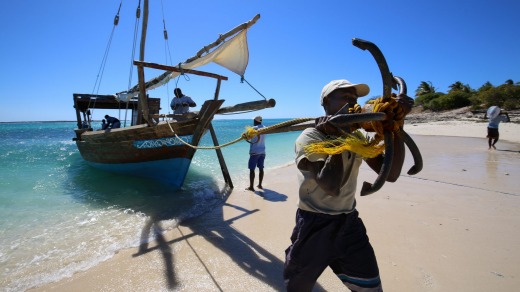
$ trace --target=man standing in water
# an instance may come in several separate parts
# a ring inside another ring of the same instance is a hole
[[[326,268],[330,267],[340,280],[352,291],[383,291],[375,254],[368,238],[364,224],[357,214],[355,197],[358,173],[363,160],[359,154],[349,151],[334,155],[314,153],[310,154],[305,151],[305,146],[326,140],[344,137],[345,133],[327,121],[336,114],[349,114],[349,108],[357,104],[357,98],[369,94],[369,87],[365,84],[353,84],[346,80],[333,80],[324,87],[321,94],[321,103],[325,111],[326,116],[316,119],[314,128],[306,128],[295,142],[296,165],[298,169],[299,193],[298,209],[296,215],[296,225],[291,236],[291,245],[285,250],[286,258],[283,274],[287,291],[311,291],[319,277]],[[384,158],[380,155],[374,158],[363,159],[374,171],[379,172]],[[391,171],[395,171],[393,164]],[[396,163],[395,167],[401,167]]]
[[[264,175],[264,163],[266,154],[265,149],[265,135],[258,135],[250,140],[250,152],[249,150],[250,157],[248,163],[248,167],[250,171],[250,186],[245,190],[255,191],[254,186],[255,172],[255,168],[258,167],[259,169],[259,184],[256,186],[260,189],[263,189],[262,183]],[[254,123],[253,129],[257,130],[264,127],[261,116],[256,116],[253,121]]]

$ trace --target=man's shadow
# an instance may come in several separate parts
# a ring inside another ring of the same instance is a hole
[[[210,212],[201,216],[182,221],[180,225],[188,228],[193,232],[185,235],[180,228],[181,237],[165,242],[161,234],[156,238],[157,246],[150,248],[145,244],[140,245],[138,253],[133,256],[138,256],[144,253],[159,249],[163,254],[165,261],[165,274],[170,288],[175,287],[176,281],[173,270],[171,251],[171,245],[177,242],[185,241],[203,266],[218,290],[223,291],[218,282],[202,258],[198,256],[197,247],[190,244],[189,239],[195,236],[201,236],[208,242],[223,252],[250,276],[256,278],[269,286],[276,291],[285,291],[283,275],[284,262],[246,235],[231,226],[234,222],[259,211],[258,209],[249,210],[226,202]],[[269,190],[265,192],[266,200],[277,201],[285,201],[288,196]],[[224,221],[224,207],[238,209],[242,214]],[[146,234],[156,226],[160,226],[159,222],[150,217],[151,222],[143,228],[143,234]],[[313,291],[325,291],[317,282]],[[231,191],[227,196],[232,195]]]
[[[213,178],[203,174],[192,172],[186,183],[186,189],[179,189],[168,186],[149,179],[134,177],[130,180],[126,176],[98,170],[88,166],[79,165],[70,171],[73,178],[69,187],[74,190],[70,192],[73,199],[94,209],[114,208],[132,211],[139,214],[144,214],[147,218],[141,231],[140,245],[134,257],[152,250],[159,250],[163,258],[165,279],[170,290],[176,287],[178,283],[174,267],[174,254],[170,245],[164,237],[164,232],[161,222],[168,221],[167,225],[171,228],[172,222],[177,222],[187,217],[200,215],[222,204],[224,200],[221,196]],[[149,249],[149,244],[156,247]]]
[[[109,206],[118,206],[145,214],[148,218],[142,228],[140,245],[132,257],[138,257],[149,252],[160,251],[163,259],[164,269],[164,274],[169,290],[175,289],[180,283],[175,271],[175,255],[171,246],[177,242],[185,241],[190,247],[206,270],[216,286],[221,290],[218,281],[207,267],[202,258],[197,255],[197,246],[191,246],[189,240],[192,236],[201,236],[207,241],[223,252],[250,276],[256,278],[278,291],[285,290],[283,275],[284,262],[244,234],[232,227],[233,222],[259,211],[258,209],[249,210],[226,202],[228,197],[232,195],[233,191],[225,187],[219,191],[214,179],[205,176],[204,180],[210,180],[210,184],[205,184],[205,189],[213,189],[213,197],[222,199],[212,201],[204,212],[188,219],[183,219],[183,209],[178,207],[172,207],[175,203],[171,197],[183,195],[190,191],[189,187],[180,194],[175,190],[152,187],[149,181],[133,179],[130,183],[125,177],[111,176],[111,188],[92,182],[99,180],[99,175],[93,175],[86,171],[86,177],[79,178],[74,182],[75,186],[84,189],[86,195],[75,198],[96,208],[105,208]],[[172,219],[179,220],[179,224],[192,230],[191,234],[185,234],[178,228],[182,236],[168,241],[164,235],[164,231],[161,225],[161,221],[171,221]],[[262,193],[264,199],[273,202],[282,202],[287,200],[288,196],[266,188]],[[235,217],[224,220],[224,207],[235,208],[243,213]],[[313,291],[325,291],[317,283]],[[184,203],[189,203],[194,198],[184,198]],[[116,189],[121,191],[115,194]],[[149,234],[153,235],[150,240]]]
[[[261,196],[265,200],[273,202],[283,202],[287,201],[288,197],[287,195],[283,194],[281,194],[275,191],[270,189],[264,188],[262,191],[258,190],[257,189],[254,193],[257,195]]]
[[[198,218],[194,218],[181,223],[181,225],[190,228],[193,234],[204,237],[206,241],[212,244],[223,252],[250,276],[254,277],[278,291],[284,290],[283,273],[283,267],[284,263],[256,242],[252,240],[242,233],[232,227],[233,222],[259,211],[258,209],[248,210],[238,206],[225,203],[222,207],[217,209],[212,212],[211,216],[203,216]],[[241,211],[241,215],[225,220],[223,218],[223,207],[229,207]],[[214,224],[207,224],[209,220]]]
[[[139,246],[137,253],[136,253],[131,256],[135,257],[139,256],[151,250],[148,247],[149,243],[148,238],[152,231],[156,242],[156,249],[159,249],[163,258],[164,262],[164,274],[168,285],[168,289],[173,289],[178,286],[178,281],[175,273],[174,264],[174,259],[172,251],[170,245],[166,240],[163,234],[164,232],[160,224],[161,219],[155,216],[150,216],[143,227],[141,234],[141,243]]]
[[[516,150],[502,149],[498,149],[498,148],[495,150],[500,151],[507,152],[520,153],[520,151]]]

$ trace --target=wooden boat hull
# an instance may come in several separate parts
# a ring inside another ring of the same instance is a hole
[[[83,141],[78,141],[77,146],[83,158],[90,162],[111,164],[122,163],[135,163],[175,158],[186,158],[191,159],[195,151],[189,147],[180,144],[176,137],[172,138],[164,138],[145,140],[129,141],[125,141],[110,143],[91,143]],[[190,144],[191,137],[184,136],[182,139]]]
[[[76,129],[76,144],[81,155],[89,164],[103,170],[150,178],[181,188],[196,150],[184,143],[196,146],[210,126],[213,116],[224,100],[212,100],[204,103],[199,114],[194,117],[180,120],[159,122],[152,127],[144,124],[122,128],[93,131],[86,129]]]
[[[182,143],[180,139],[189,144],[193,143],[193,135],[184,135],[176,137],[168,126],[163,123],[155,127],[132,127],[107,131],[85,132],[81,137],[83,139],[75,142],[82,156],[90,165],[103,170],[155,179],[176,187],[181,187],[185,178],[195,151],[194,149]],[[184,132],[193,132],[195,124],[184,126]],[[180,129],[180,125],[172,126]]]

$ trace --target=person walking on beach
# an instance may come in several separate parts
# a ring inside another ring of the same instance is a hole
[[[264,174],[264,163],[266,155],[265,146],[265,135],[261,134],[251,139],[250,144],[250,148],[249,152],[250,156],[248,163],[248,167],[250,171],[249,177],[250,181],[250,186],[245,190],[255,191],[254,186],[255,174],[255,170],[258,166],[259,172],[259,184],[256,186],[260,189],[264,189],[262,185]],[[257,130],[264,127],[261,116],[256,116],[253,120],[254,125],[252,129]]]
[[[196,103],[192,100],[192,98],[183,94],[181,89],[179,88],[175,88],[174,91],[175,96],[171,102],[170,106],[174,112],[174,114],[183,114],[189,112],[189,107],[195,107]]]
[[[318,154],[308,154],[304,151],[306,145],[343,136],[344,132],[327,122],[335,114],[349,114],[349,108],[357,103],[357,98],[369,94],[369,87],[365,84],[353,84],[347,80],[334,80],[324,86],[321,95],[321,103],[327,116],[316,119],[314,128],[306,128],[295,141],[296,165],[298,169],[299,193],[298,208],[296,214],[296,223],[291,236],[291,244],[285,251],[286,256],[283,275],[287,291],[311,291],[317,280],[328,266],[351,291],[383,291],[375,254],[367,236],[365,226],[357,214],[355,197],[358,173],[363,160],[358,154],[348,151],[336,155]],[[374,158],[364,160],[374,171],[379,172],[384,158],[380,155]]]
[[[120,128],[120,120],[114,117],[108,116],[110,115],[105,115],[106,125],[105,129],[110,128]]]
[[[503,111],[497,106],[491,106],[486,112],[484,117],[485,119],[489,118],[489,121],[487,129],[487,134],[489,150],[496,149],[495,145],[499,139],[499,130],[498,130],[500,122],[504,121],[505,122],[510,122],[510,118],[507,112]]]

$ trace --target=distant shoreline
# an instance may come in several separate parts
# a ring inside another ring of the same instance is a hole
[[[14,121],[4,122],[0,122],[0,124],[5,124],[22,123],[48,123],[65,122],[78,122],[76,121],[62,121],[59,120],[55,121]]]
[[[452,110],[436,112],[426,111],[422,111],[420,107],[416,107],[405,117],[405,125],[418,124],[436,122],[459,122],[463,121],[466,122],[485,123],[489,121],[484,118],[484,114],[480,111],[472,111],[469,106]],[[55,121],[16,121],[0,122],[0,124],[15,123],[44,123],[67,122],[72,122],[76,123],[77,121],[73,120],[69,121],[65,120],[57,120]],[[520,124],[520,109],[516,109],[508,111],[511,121],[511,123]],[[295,117],[289,117],[285,118],[264,118],[264,120],[277,120],[281,119],[288,120],[295,119]],[[249,120],[246,118],[231,119],[227,118],[215,118],[215,120]],[[101,122],[101,120],[93,120],[93,122]]]
[[[55,120],[51,121],[8,121],[0,122],[0,124],[25,123],[46,123],[65,122],[72,122],[77,123],[77,121],[75,120],[69,120],[71,121],[63,120]],[[286,120],[297,119],[293,117],[289,117],[291,118],[264,118],[264,120],[278,120],[283,119],[281,120]],[[226,118],[222,119],[218,118],[213,119],[216,120],[249,120],[253,119],[244,118],[230,119]],[[92,120],[92,122],[100,122],[103,120]],[[131,120],[127,120],[128,123]],[[125,120],[120,120],[123,121]]]

